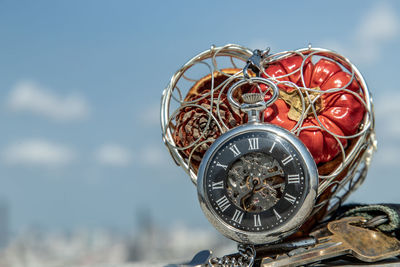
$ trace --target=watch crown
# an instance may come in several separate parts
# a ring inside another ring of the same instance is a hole
[[[259,93],[247,93],[242,95],[242,99],[244,103],[241,105],[240,109],[243,111],[248,113],[248,122],[259,122],[259,112],[265,109],[266,105],[264,99],[264,95]]]
[[[242,95],[242,100],[243,98],[244,103],[249,104],[254,104],[258,102],[263,101],[264,96],[262,95],[264,94],[256,93],[247,93]]]

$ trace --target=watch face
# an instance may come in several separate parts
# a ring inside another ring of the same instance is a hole
[[[300,212],[304,212],[304,205],[311,205],[305,201],[309,196],[311,187],[315,187],[314,182],[310,184],[310,172],[309,159],[305,159],[304,153],[308,153],[306,157],[310,156],[308,150],[304,151],[302,146],[298,147],[298,143],[292,141],[298,139],[290,133],[274,126],[266,128],[281,131],[285,134],[260,128],[250,129],[243,128],[233,134],[223,137],[217,145],[212,147],[206,161],[202,163],[199,179],[201,180],[201,194],[207,209],[214,218],[210,220],[217,223],[217,228],[223,225],[222,233],[227,229],[231,230],[243,240],[243,234],[271,233],[290,222],[292,224],[301,223],[295,218]],[[307,212],[311,211],[310,207],[307,207]],[[288,228],[300,227],[294,225]],[[316,168],[314,163],[312,167]]]

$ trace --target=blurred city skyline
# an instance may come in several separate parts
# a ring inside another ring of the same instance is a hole
[[[212,229],[199,208],[196,189],[182,170],[175,166],[162,142],[159,121],[159,103],[162,91],[175,71],[191,57],[215,44],[237,43],[253,49],[271,47],[272,52],[295,49],[309,45],[333,49],[344,54],[356,64],[366,79],[375,101],[376,125],[379,147],[365,184],[351,197],[352,201],[372,203],[385,202],[400,202],[396,189],[400,184],[397,178],[398,153],[400,149],[400,95],[397,87],[400,35],[400,3],[395,1],[338,1],[333,4],[318,1],[274,3],[257,1],[248,6],[242,1],[192,3],[181,1],[170,3],[119,1],[118,4],[104,1],[67,1],[63,2],[43,1],[28,2],[0,1],[0,122],[3,126],[0,142],[0,199],[7,205],[9,230],[16,235],[33,225],[55,230],[66,229],[107,227],[127,232],[138,227],[137,216],[143,211],[153,218],[156,224],[168,229],[177,225],[198,228]]]

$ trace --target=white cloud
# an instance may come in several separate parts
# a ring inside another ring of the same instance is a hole
[[[87,118],[89,114],[89,108],[85,99],[81,96],[72,94],[65,96],[59,96],[35,83],[30,81],[21,81],[15,85],[10,94],[7,101],[7,105],[10,110],[16,112],[27,112],[46,117],[59,121],[74,120],[79,120]]]
[[[142,149],[141,157],[144,164],[151,166],[155,166],[154,167],[162,165],[170,164],[173,160],[169,154],[166,147],[156,146],[153,145]]]
[[[347,43],[341,43],[337,41],[330,40],[325,42],[325,46],[330,47],[343,54],[351,57],[352,61],[359,63],[364,63],[371,64],[377,61],[381,55],[384,49],[384,45],[399,36],[400,24],[399,18],[392,7],[387,2],[379,1],[366,12],[361,18],[351,35],[352,37]]]
[[[2,158],[7,164],[18,165],[34,165],[47,166],[49,167],[54,166],[58,166],[67,164],[74,160],[75,154],[71,149],[66,146],[54,143],[44,140],[26,140],[16,143],[12,144],[5,148],[2,154]]]
[[[399,27],[399,21],[397,15],[391,7],[385,2],[381,1],[382,2],[377,2],[377,5],[372,7],[362,18],[356,30],[356,38],[361,41],[377,42],[388,41],[394,38],[398,35]]]
[[[125,166],[129,165],[132,161],[132,155],[130,151],[119,145],[115,144],[103,144],[97,151],[95,155],[97,161],[104,165],[119,166]]]

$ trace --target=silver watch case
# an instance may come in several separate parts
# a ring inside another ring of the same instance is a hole
[[[239,126],[221,135],[210,147],[205,154],[202,160],[199,168],[197,188],[200,205],[206,217],[218,231],[227,237],[240,243],[253,244],[261,244],[272,243],[283,239],[296,231],[306,220],[310,215],[314,207],[317,195],[318,181],[318,170],[314,160],[307,148],[295,135],[285,129],[275,125],[263,123],[251,123]],[[262,130],[276,135],[277,137],[282,138],[289,142],[293,147],[302,157],[305,178],[305,182],[308,183],[308,189],[305,193],[304,201],[298,211],[286,221],[272,229],[261,232],[255,232],[245,231],[237,229],[220,219],[212,207],[205,190],[205,172],[210,160],[219,147],[228,140],[240,134],[253,131],[258,131]]]

